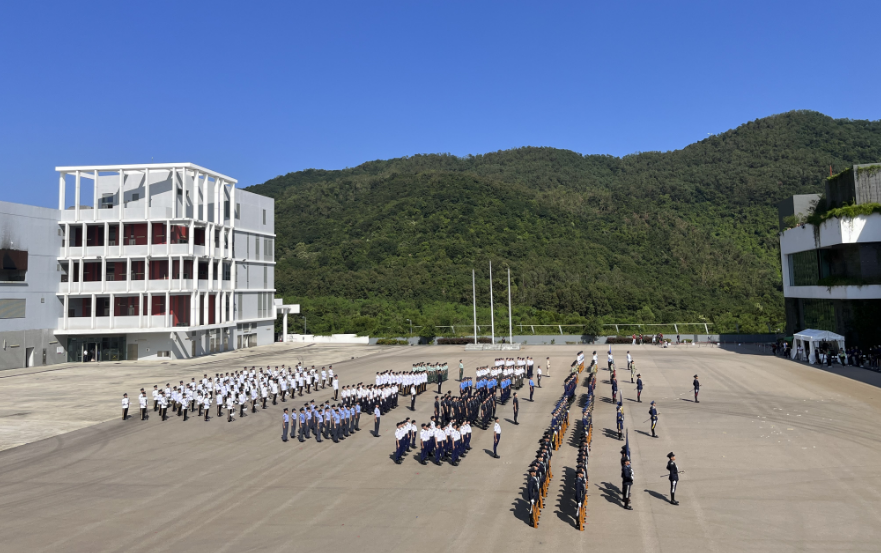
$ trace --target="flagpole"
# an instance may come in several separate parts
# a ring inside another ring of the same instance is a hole
[[[472,273],[473,302],[473,309],[474,331],[474,343],[477,344],[478,342],[478,330],[476,310],[476,282],[475,271],[473,268]]]
[[[490,293],[491,309],[491,324],[492,344],[495,344],[494,339],[495,335],[494,330],[494,309],[493,296],[492,277],[491,260],[489,263]]]
[[[512,320],[512,313],[511,290],[510,267],[508,267],[508,300],[509,322],[509,343],[513,343]]]

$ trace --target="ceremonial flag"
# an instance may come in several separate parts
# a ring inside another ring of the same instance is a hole
[[[626,457],[629,461],[631,458],[631,453],[629,443],[629,431],[625,430],[626,434],[625,449]]]

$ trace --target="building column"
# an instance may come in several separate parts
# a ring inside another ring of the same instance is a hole
[[[122,221],[124,218],[124,170],[120,169],[119,173],[118,194],[118,200],[119,204],[118,206],[120,226]],[[121,237],[121,232],[117,235]]]
[[[82,256],[79,260],[79,268],[78,289],[78,293],[82,293],[84,277],[84,260]]]
[[[171,319],[170,308],[170,292],[165,292],[165,315],[164,319],[165,321],[165,329],[174,326]]]
[[[197,292],[193,291],[190,294],[190,326],[197,326],[196,309],[197,307],[196,302]]]
[[[145,200],[144,218],[149,221],[150,215],[150,182],[149,184],[150,168],[145,169],[145,178],[144,182],[145,196],[144,200]],[[148,231],[152,230],[148,224]],[[148,236],[148,246],[150,244]]]
[[[106,258],[102,256],[101,263],[101,291],[102,293],[106,292],[106,286],[107,288],[106,281]]]
[[[283,313],[283,331],[282,342],[286,342],[286,337],[288,333],[288,316],[289,310],[285,309]]]
[[[145,312],[144,305],[144,294],[139,292],[138,297],[138,328],[144,328],[143,324],[144,310]]]
[[[129,256],[126,260],[126,292],[131,292],[131,283],[132,261]]]
[[[104,222],[104,257],[107,257],[109,254],[109,222]]]
[[[92,293],[90,297],[91,301],[91,315],[90,328],[95,330],[96,324],[96,295]]]
[[[230,227],[235,229],[235,214],[236,210],[235,197],[235,191],[236,189],[233,183],[230,188],[230,204],[231,208],[230,219]]]
[[[178,218],[177,199],[177,172],[176,168],[171,168],[170,174],[171,178],[172,188],[172,218]]]
[[[115,306],[115,295],[111,293],[110,296],[110,303],[109,324],[109,328],[112,329],[114,328]]]
[[[167,258],[167,290],[172,290],[173,274],[173,259],[171,255],[168,255]]]
[[[195,227],[194,222],[191,218],[189,226],[188,245],[188,255],[193,257],[194,253],[194,233]]]
[[[66,173],[61,173],[59,180],[59,210],[64,212],[65,208],[65,202],[66,184],[65,177]]]
[[[147,291],[147,303],[145,311],[146,321],[145,328],[152,328],[152,293]]]
[[[81,175],[80,171],[76,171],[75,174],[75,221],[80,222],[81,187]]]
[[[208,325],[208,317],[209,303],[210,299],[208,293],[209,292],[204,292],[204,299],[202,302],[202,317],[201,321],[203,325]]]
[[[148,255],[152,254],[151,248],[152,250],[152,224],[149,220],[146,222],[147,226],[147,239]]]
[[[180,255],[179,258],[179,272],[178,276],[179,284],[179,289],[183,291],[184,269],[184,256]]]
[[[93,216],[92,219],[97,222],[98,218],[97,212],[98,208],[98,172],[96,169],[94,172],[93,201],[92,212]]]
[[[63,304],[63,310],[64,308],[63,317],[63,329],[67,331],[69,324],[69,295],[64,293]]]

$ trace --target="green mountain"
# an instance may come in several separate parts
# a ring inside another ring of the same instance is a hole
[[[626,156],[584,155],[566,150],[530,147],[466,157],[433,154],[370,162],[340,171],[310,170],[291,173],[247,189],[276,198],[277,261],[276,286],[287,301],[302,303],[310,332],[356,332],[383,335],[407,334],[410,325],[463,325],[455,331],[465,334],[471,321],[471,269],[477,269],[478,302],[488,306],[487,261],[493,260],[496,306],[506,302],[506,267],[512,269],[514,324],[586,323],[594,331],[600,322],[713,322],[717,331],[764,331],[781,326],[784,319],[775,203],[793,194],[822,192],[824,177],[853,164],[881,160],[881,121],[836,120],[816,112],[797,111],[759,119],[673,152],[642,152]],[[507,325],[507,309],[499,308],[496,323]],[[489,311],[484,307],[479,314],[480,324],[489,324]]]

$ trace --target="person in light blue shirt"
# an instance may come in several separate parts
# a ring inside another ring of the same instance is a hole
[[[354,430],[356,431],[360,431],[359,423],[360,423],[361,408],[360,403],[356,403],[355,407],[354,426]]]
[[[375,426],[374,435],[376,438],[380,437],[379,433],[380,423],[381,412],[379,408],[379,404],[376,404],[374,411],[374,422]]]
[[[314,431],[316,440],[318,443],[322,442],[321,438],[321,434],[324,427],[325,422],[320,410],[316,410],[313,414],[314,421],[315,427]]]
[[[533,397],[535,386],[533,381],[530,377],[529,382],[530,394],[529,401],[533,403]]]
[[[300,425],[298,437],[298,442],[304,442],[304,437],[305,429],[307,428],[305,408],[300,408],[299,413],[299,419]]]
[[[334,443],[338,443],[340,436],[340,431],[341,417],[338,409],[334,409],[332,413],[333,421],[334,426],[332,430],[332,436]]]
[[[306,422],[305,431],[305,438],[310,439],[312,434],[310,434],[312,427],[312,415],[313,417],[312,409],[305,409],[305,424]]]

